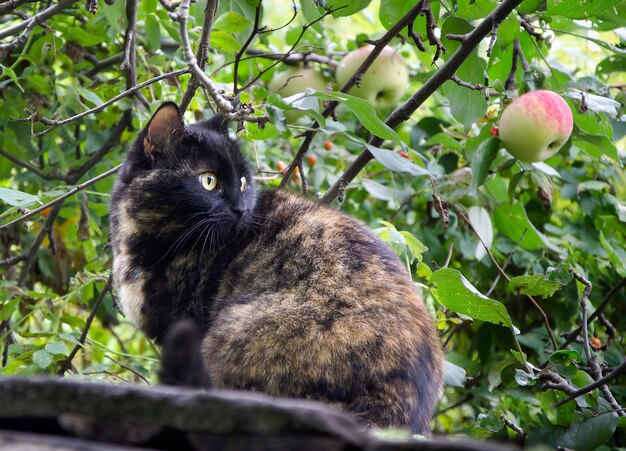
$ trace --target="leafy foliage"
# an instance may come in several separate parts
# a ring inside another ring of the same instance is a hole
[[[235,93],[248,109],[236,132],[256,168],[258,181],[268,189],[284,186],[309,196],[338,189],[342,210],[366,222],[398,253],[425,294],[448,352],[447,387],[433,421],[435,432],[580,449],[621,446],[626,442],[624,371],[626,256],[626,132],[625,55],[626,3],[620,0],[522,2],[475,48],[467,51],[455,77],[447,68],[457,51],[468,49],[468,33],[512,1],[474,0],[424,2],[410,19],[391,43],[408,62],[412,75],[404,100],[414,97],[395,111],[382,111],[334,86],[332,91],[315,92],[284,99],[264,88],[275,72],[290,64],[305,64],[331,77],[341,56],[369,40],[376,42],[415,9],[416,1],[299,1],[292,10],[279,2],[244,0],[221,1],[212,22],[210,0],[190,4],[187,31],[198,55],[203,24],[213,23],[205,72],[224,94]],[[43,2],[0,3],[0,223],[19,222],[0,229],[2,375],[71,374],[94,378],[154,383],[159,351],[119,314],[109,284],[111,257],[107,245],[109,196],[113,177],[85,183],[120,164],[126,149],[159,103],[190,95],[186,116],[190,122],[212,115],[216,98],[207,86],[195,93],[178,22],[184,8],[167,0],[99,1],[95,15],[81,2],[66,0],[54,12]],[[491,131],[511,97],[534,89],[550,89],[565,97],[574,116],[574,133],[566,145],[546,162],[527,164],[511,158]],[[567,395],[611,373],[608,383],[569,400]],[[300,108],[305,116],[289,123],[283,111]],[[353,165],[359,155],[373,160],[364,168]],[[419,94],[434,83],[442,87],[424,98]],[[333,102],[339,103],[334,116],[321,110]],[[47,205],[77,186],[76,194]],[[22,221],[28,208],[42,211]],[[38,22],[29,18],[46,13]]]

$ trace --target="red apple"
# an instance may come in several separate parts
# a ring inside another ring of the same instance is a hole
[[[400,99],[408,87],[409,81],[409,73],[407,65],[404,59],[396,49],[386,46],[374,61],[361,80],[360,87],[355,86],[350,90],[349,94],[359,97],[368,101],[377,109],[382,108],[396,107]],[[341,87],[350,79],[374,48],[374,45],[367,45],[349,53],[342,59],[336,71],[336,80]]]
[[[569,138],[573,129],[573,116],[568,104],[563,98],[554,92],[543,90],[528,92],[514,100],[504,111],[500,119],[499,128],[499,136],[505,148],[515,157],[524,162],[537,162],[546,160],[555,154],[565,143]]]

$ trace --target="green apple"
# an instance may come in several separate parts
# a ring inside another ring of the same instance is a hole
[[[277,93],[282,97],[285,98],[298,94],[303,93],[307,88],[311,88],[317,91],[327,91],[328,81],[319,71],[311,68],[295,67],[291,67],[283,72],[276,72],[271,80],[268,84],[268,92],[272,94]],[[288,121],[292,122],[305,114],[303,110],[294,109],[285,112],[285,116]]]
[[[409,73],[407,65],[404,59],[396,49],[386,46],[374,61],[364,75],[359,86],[355,86],[350,90],[349,94],[365,99],[377,109],[395,108],[402,96],[406,92],[409,82]],[[352,77],[374,48],[374,45],[367,45],[349,53],[341,60],[336,71],[336,80],[341,87]]]
[[[554,92],[543,90],[528,92],[514,100],[503,112],[499,124],[499,136],[505,148],[515,157],[524,162],[537,162],[546,160],[555,154],[567,141],[571,135],[573,128],[573,116],[568,104],[563,98]]]

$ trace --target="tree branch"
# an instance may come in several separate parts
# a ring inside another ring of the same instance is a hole
[[[341,88],[340,92],[348,93],[353,86],[360,80],[387,44],[406,27],[413,22],[422,10],[424,0],[420,0],[417,4],[410,9],[387,33],[376,42],[374,48],[348,81]],[[306,133],[302,144],[296,155],[287,168],[278,188],[284,188],[289,180],[296,167],[301,165],[303,156],[306,154],[319,128],[320,125],[316,120]],[[322,117],[328,117],[334,112],[338,104],[337,102],[329,102],[322,113]],[[337,187],[336,197],[339,191],[339,184]]]
[[[96,107],[60,121],[52,120],[33,114],[27,118],[12,118],[10,119],[26,122],[31,122],[36,121],[49,126],[49,128],[35,134],[35,136],[44,136],[56,128],[91,114],[96,113],[105,109],[109,106],[143,88],[149,85],[162,80],[165,79],[178,76],[189,73],[189,69],[185,68],[180,70],[169,72],[158,76],[138,84],[120,94],[119,95]]]
[[[127,71],[126,80],[126,89],[128,90],[137,85],[136,64],[136,52],[137,16],[138,0],[126,0],[126,9],[127,27],[125,35],[124,48],[124,58],[120,66],[120,71]],[[133,93],[142,104],[149,110],[150,104],[140,91],[134,91]]]
[[[198,62],[198,67],[204,71],[208,59],[209,41],[218,5],[218,0],[211,0],[206,3],[204,11],[204,18],[196,53],[196,58]],[[187,86],[187,88],[180,102],[179,107],[181,114],[185,112],[194,96],[197,89],[200,85],[200,83],[196,77],[192,77]]]
[[[15,224],[23,221],[45,210],[49,207],[55,206],[64,200],[91,185],[117,172],[121,166],[121,164],[85,182],[78,185],[63,195],[29,212],[14,220],[0,226],[0,231],[4,230]],[[52,211],[48,216],[49,219],[52,215]]]
[[[616,286],[612,288],[610,292],[607,294],[602,302],[589,317],[588,321],[592,321],[600,315],[606,308],[611,300],[622,288],[626,286],[626,277],[624,277]],[[562,345],[561,343],[560,349],[564,348],[575,340],[582,330],[583,326],[579,326],[573,331],[566,335],[567,337],[566,341]]]
[[[70,367],[74,358],[78,352],[83,346],[87,337],[88,332],[100,306],[104,300],[107,293],[111,288],[112,280],[112,276],[109,276],[104,287],[93,306],[91,311],[86,321],[85,326],[78,340],[78,342],[70,353],[67,358],[60,362],[60,366],[58,374],[62,376]]]
[[[63,179],[63,178],[60,174],[53,172],[53,174],[49,174],[45,173],[40,169],[36,166],[28,162],[22,160],[18,158],[1,148],[0,149],[0,155],[1,155],[15,164],[26,169],[31,172],[35,174],[41,178],[46,180],[50,180]]]
[[[493,29],[493,24],[502,22],[523,0],[504,0],[471,32],[463,37],[462,44],[441,67],[413,96],[391,113],[385,122],[390,127],[394,129],[400,124],[408,119],[443,83],[451,78],[462,64],[476,48],[485,36]],[[358,174],[374,156],[365,148],[334,185],[325,193],[320,202],[327,204],[331,203],[337,196],[341,184],[346,185],[355,178]],[[384,141],[377,137],[373,137],[368,143],[378,148]]]
[[[45,9],[29,19],[10,27],[0,30],[0,39],[16,34],[29,27],[34,22],[38,24],[45,22],[49,18],[77,2],[80,0],[60,0],[58,3]]]
[[[570,392],[567,397],[555,404],[554,408],[562,405],[580,396],[588,393],[613,380],[626,371],[626,359],[612,371],[603,377],[586,386],[574,391]]]
[[[198,61],[192,52],[188,34],[187,25],[189,13],[190,0],[182,0],[180,4],[178,12],[175,17],[179,23],[179,27],[183,48],[183,53],[191,73],[200,81],[216,104],[218,109],[227,120],[245,120],[251,122],[266,122],[270,119],[265,115],[259,116],[250,116],[255,112],[251,106],[243,105],[237,112],[229,100],[224,97],[219,91],[216,84],[210,79],[198,65]]]
[[[234,58],[233,79],[233,92],[236,96],[239,92],[238,85],[238,72],[240,61],[242,56],[246,51],[256,35],[261,31],[263,27],[260,27],[260,19],[262,8],[262,2],[259,3],[255,10],[255,16],[254,21],[251,32],[247,39],[244,43],[240,50],[236,53]]]
[[[35,260],[38,251],[45,237],[51,232],[53,224],[57,217],[62,206],[62,198],[52,206],[42,228],[36,237],[30,248],[29,252],[26,254],[25,263],[17,283],[17,287],[24,287],[31,267]],[[0,230],[11,225],[11,222],[5,226],[0,227]]]
[[[582,315],[583,337],[583,347],[586,357],[591,369],[591,375],[596,382],[602,378],[602,372],[598,364],[595,356],[591,354],[590,342],[588,332],[587,303],[589,297],[592,290],[592,285],[590,281],[572,269],[569,271],[577,281],[584,285],[584,289],[580,301]],[[613,408],[618,410],[618,416],[626,416],[626,414],[614,397],[607,384],[601,384],[599,388],[606,400],[610,403]]]
[[[291,54],[277,53],[268,53],[262,50],[253,48],[246,49],[246,54],[251,55],[240,59],[243,61],[254,58],[262,58],[281,61],[286,64],[291,65],[295,65],[301,63],[305,64],[309,62],[315,62],[327,65],[332,68],[336,68],[338,66],[338,62],[329,57],[311,52],[289,53]],[[232,62],[227,64],[233,64]]]
[[[17,8],[22,5],[26,3],[33,3],[37,0],[4,0],[0,5],[0,16],[11,13]]]

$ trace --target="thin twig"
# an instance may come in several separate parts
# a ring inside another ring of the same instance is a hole
[[[331,9],[327,11],[319,17],[311,22],[303,25],[301,29],[300,33],[289,50],[285,53],[285,57],[288,57],[294,50],[298,48],[300,42],[308,29],[317,23],[321,21],[326,17],[332,14],[332,13],[345,7],[346,6],[342,6],[335,9]],[[246,84],[241,87],[239,91],[247,89],[259,80],[263,75],[276,66],[281,63],[282,63],[283,59],[279,59],[272,64],[262,70],[259,70],[256,76],[249,80]]]
[[[513,249],[509,254],[507,258],[502,266],[502,272],[504,273],[510,262],[513,256],[517,251],[525,235],[529,228],[525,228],[522,233],[520,237],[516,243]],[[489,298],[490,295],[495,289],[501,277],[502,273],[498,272],[494,281],[492,285],[486,294]]]
[[[61,0],[54,5],[49,7],[28,19],[13,26],[0,30],[0,39],[3,39],[9,36],[15,35],[28,27],[34,22],[40,24],[44,22],[49,18],[55,15],[64,9],[78,2],[80,0]]]
[[[233,120],[237,121],[244,120],[251,122],[264,123],[270,119],[265,115],[257,116],[252,116],[254,109],[248,105],[242,104],[242,107],[236,112],[232,103],[221,94],[217,86],[204,72],[198,65],[198,61],[191,49],[187,27],[189,14],[190,0],[182,0],[180,4],[178,12],[175,17],[179,24],[179,28],[183,49],[184,56],[190,71],[202,84],[206,89],[211,98],[215,101],[218,109],[227,120]]]
[[[459,47],[437,71],[434,75],[427,80],[422,87],[405,102],[392,112],[385,122],[390,128],[394,129],[403,122],[407,121],[416,110],[445,82],[452,76],[491,30],[494,23],[503,21],[523,0],[504,0],[476,27],[468,34],[462,37],[462,43]],[[338,195],[340,186],[346,186],[355,178],[368,162],[372,160],[373,156],[365,147],[361,153],[338,179],[319,200],[322,204],[330,204]],[[368,144],[379,148],[385,140],[376,137],[372,137]]]
[[[518,37],[514,40],[518,42],[518,46],[513,46],[511,65],[511,69],[505,81],[504,86],[505,91],[514,91],[516,84],[516,77],[518,65],[519,49],[519,44]]]
[[[483,91],[486,87],[486,86],[479,84],[472,83],[463,81],[460,79],[455,75],[454,75],[449,79],[454,82],[458,85],[462,87],[465,87],[474,90]]]
[[[51,209],[45,220],[42,228],[31,245],[30,249],[26,255],[25,261],[19,278],[17,282],[17,287],[24,287],[27,278],[43,240],[50,234],[53,224],[57,217],[62,206],[62,201],[58,201]],[[2,226],[0,230],[4,229],[6,226]],[[10,222],[6,227],[11,226]]]
[[[150,385],[150,383],[148,379],[136,370],[121,362],[108,355],[103,356],[116,364],[139,377],[142,380],[148,385]]]
[[[45,173],[40,169],[36,166],[32,164],[22,160],[18,158],[1,148],[0,149],[0,155],[1,155],[17,165],[24,168],[40,177],[41,178],[47,180],[51,180],[64,179],[60,175],[56,173],[50,174]]]
[[[612,371],[603,377],[586,386],[572,392],[568,394],[568,396],[555,404],[555,407],[562,405],[580,396],[588,393],[613,380],[626,371],[626,360],[619,365]]]
[[[241,48],[235,55],[234,59],[233,78],[233,92],[236,96],[239,92],[238,85],[238,81],[239,73],[238,71],[241,58],[248,48],[257,34],[263,29],[260,26],[260,20],[262,9],[262,2],[260,2],[256,8],[254,21],[251,32]]]
[[[208,0],[205,6],[203,23],[196,52],[196,56],[198,67],[204,71],[208,58],[210,36],[212,29],[218,5],[218,0]],[[181,114],[186,111],[193,98],[200,83],[195,77],[192,77],[187,86],[187,87],[179,104],[179,109]]]
[[[263,58],[273,60],[278,60],[285,64],[291,65],[295,65],[300,63],[305,64],[309,62],[315,62],[327,65],[328,67],[335,68],[338,66],[338,62],[327,56],[321,55],[311,52],[304,52],[287,54],[283,53],[267,53],[262,50],[253,48],[248,48],[245,53],[251,56],[241,58],[241,62],[253,58]],[[222,68],[234,62],[228,62],[219,68]]]
[[[516,434],[515,438],[512,440],[516,443],[523,446],[526,435],[526,434],[521,428],[503,415],[501,415],[501,419],[507,427],[514,431]]]
[[[601,303],[590,316],[588,321],[591,321],[598,317],[606,308],[612,299],[622,288],[626,286],[626,277],[624,277],[617,285],[610,290]],[[565,342],[561,344],[560,349],[564,348],[568,345],[575,340],[582,330],[582,325],[571,332],[572,333],[567,334],[567,338]]]
[[[127,25],[124,44],[124,58],[120,66],[120,70],[127,72],[126,77],[126,88],[127,90],[137,85],[136,64],[136,46],[137,26],[138,4],[138,0],[126,0],[126,13]],[[150,109],[150,104],[140,91],[136,91],[132,94],[143,104],[146,109]]]
[[[123,133],[132,123],[132,110],[129,109],[123,112],[122,118],[118,122],[105,142],[83,165],[75,170],[70,171],[67,178],[68,184],[74,184],[77,182],[110,151],[120,143],[120,140]]]
[[[14,220],[0,226],[0,231],[4,230],[13,225],[23,221],[47,209],[47,208],[55,206],[64,200],[70,197],[89,186],[117,172],[121,166],[121,164],[85,182],[78,185],[63,195],[29,212]],[[52,210],[47,218],[48,220],[52,215]]]
[[[522,49],[518,38],[516,38],[513,43],[515,51],[517,49],[517,53],[521,63],[522,63],[522,68],[524,73],[527,73],[531,71],[531,68],[524,54]]]
[[[32,3],[38,0],[4,0],[0,5],[0,16],[5,15],[11,13],[18,7],[26,3]]]
[[[72,361],[78,352],[83,346],[87,337],[88,332],[95,317],[108,291],[110,291],[113,277],[109,276],[102,291],[99,295],[86,321],[85,326],[75,346],[66,359],[60,362],[60,367],[58,373],[60,375],[64,375],[66,371],[70,368]]]
[[[363,76],[387,44],[405,28],[408,24],[412,23],[422,10],[424,0],[420,0],[416,5],[411,8],[394,26],[389,29],[387,33],[376,42],[373,49],[352,76],[341,88],[340,92],[348,93],[352,88]],[[295,168],[300,165],[314,138],[319,129],[320,125],[316,120],[305,134],[305,137],[296,155],[287,168],[278,188],[284,188],[288,182]],[[322,113],[322,117],[327,117],[333,114],[338,105],[338,102],[329,102]],[[339,185],[337,185],[335,196],[339,193]],[[344,189],[348,186],[346,182]]]
[[[602,371],[598,364],[595,356],[591,352],[588,330],[587,303],[592,290],[592,283],[583,276],[572,269],[568,272],[570,272],[577,281],[584,285],[583,293],[580,300],[583,331],[583,347],[586,357],[591,369],[591,376],[596,381],[602,379]],[[622,409],[606,384],[603,384],[598,387],[604,397],[611,405],[614,409]],[[626,414],[622,411],[617,414],[621,416],[626,416]]]
[[[487,57],[491,57],[492,51],[496,41],[497,31],[499,27],[500,23],[501,22],[494,22],[493,27],[491,33],[491,37],[490,42],[488,46],[487,51],[486,53]]]
[[[557,373],[548,370],[546,371],[542,371],[538,376],[539,379],[547,379],[548,381],[543,384],[543,389],[552,389],[561,391],[567,394],[572,393],[576,391],[575,387],[570,384],[570,382]]]
[[[24,260],[28,257],[27,256],[26,254],[23,254],[19,255],[13,256],[0,260],[0,266],[10,266],[14,265],[19,262]]]
[[[61,121],[51,120],[34,114],[27,118],[11,118],[14,120],[25,122],[31,122],[36,121],[51,127],[35,134],[35,136],[44,136],[56,128],[91,114],[96,113],[105,109],[110,105],[115,103],[120,100],[149,85],[165,79],[178,76],[189,73],[189,69],[185,68],[180,70],[169,72],[150,79],[136,85],[104,103],[99,106],[62,120]]]
[[[426,16],[427,21],[426,26],[427,35],[430,45],[435,45],[436,47],[435,55],[434,55],[432,63],[433,65],[438,60],[441,55],[447,53],[447,49],[446,48],[441,41],[434,32],[437,27],[437,23],[432,11],[430,4],[430,1],[425,1],[424,5],[423,12]]]

